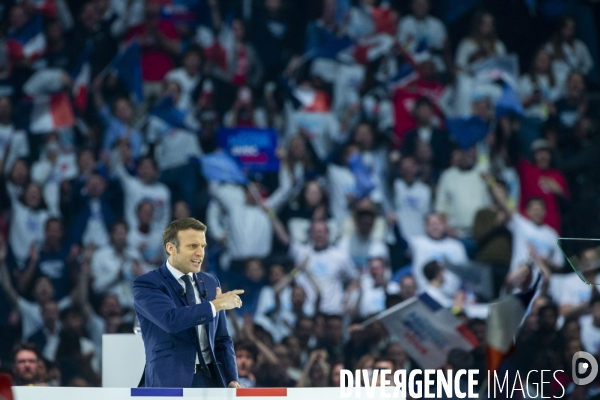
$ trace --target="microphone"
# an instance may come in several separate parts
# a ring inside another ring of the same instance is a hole
[[[185,296],[185,292],[183,288],[182,288],[179,293],[180,296],[183,297]]]
[[[207,299],[207,291],[205,288],[202,293],[202,297],[205,299]]]

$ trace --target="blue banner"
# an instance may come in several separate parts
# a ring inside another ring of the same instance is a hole
[[[218,135],[218,139],[219,147],[232,157],[245,170],[251,172],[257,172],[278,171],[280,167],[280,161],[276,155],[278,136],[277,132],[272,129],[261,129],[253,128],[239,127],[237,128],[224,128],[219,130]]]

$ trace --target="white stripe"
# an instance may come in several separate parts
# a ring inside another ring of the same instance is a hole
[[[42,54],[46,48],[46,41],[44,33],[40,32],[35,36],[28,41],[23,46],[23,53],[26,58],[30,58],[34,55]]]
[[[54,122],[50,110],[49,106],[50,100],[50,96],[39,96],[36,100],[34,104],[33,110],[31,116],[30,129],[32,133],[37,134],[48,133],[54,131]]]
[[[520,299],[513,296],[509,296],[491,305],[487,321],[487,339],[488,345],[502,352],[506,353],[511,347],[513,343],[513,339],[516,334],[524,316],[526,311]]]

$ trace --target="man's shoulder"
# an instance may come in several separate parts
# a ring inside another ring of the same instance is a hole
[[[162,267],[159,268],[151,271],[137,277],[134,281],[134,285],[145,284],[155,284],[159,283],[163,280],[161,271],[160,271]]]

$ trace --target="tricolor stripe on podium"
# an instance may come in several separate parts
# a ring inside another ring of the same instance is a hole
[[[131,388],[131,397],[184,397],[183,388]],[[287,397],[287,388],[238,388],[236,391],[236,397]]]

